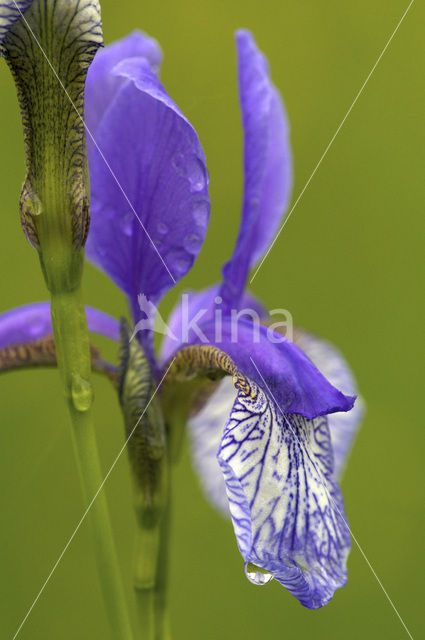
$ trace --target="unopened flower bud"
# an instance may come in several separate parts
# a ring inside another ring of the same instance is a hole
[[[71,289],[79,280],[81,274],[82,252],[89,228],[89,184],[84,121],[84,92],[87,70],[97,50],[103,44],[99,0],[34,0],[30,2],[15,2],[0,0],[0,51],[11,69],[17,88],[23,123],[27,164],[27,171],[20,199],[21,219],[28,240],[39,252],[47,283],[51,290]]]

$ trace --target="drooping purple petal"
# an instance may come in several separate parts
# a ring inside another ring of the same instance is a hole
[[[203,150],[194,129],[169,97],[144,58],[131,58],[114,67],[113,74],[130,81],[121,87],[98,129],[96,138],[105,158],[94,148],[89,158],[92,192],[92,221],[86,248],[88,257],[99,267],[104,270],[129,297],[135,321],[139,313],[137,298],[140,293],[155,304],[191,267],[201,247],[206,233],[209,217],[208,177]]]
[[[294,336],[294,341],[312,361],[329,381],[345,394],[354,395],[358,393],[357,386],[354,376],[348,364],[338,349],[327,341],[319,338],[308,332],[297,330]],[[343,471],[355,437],[365,410],[364,403],[361,398],[357,397],[353,408],[347,412],[335,413],[329,416],[328,421],[335,461],[335,477],[340,477]]]
[[[90,133],[87,134],[87,145],[90,152],[93,145],[91,134],[96,138],[96,132],[105,113],[112,103],[122,85],[127,82],[126,78],[113,73],[114,67],[124,59],[135,57],[142,57],[146,59],[154,72],[158,71],[162,60],[162,53],[157,41],[140,31],[134,32],[120,40],[98,51],[88,71],[85,89],[85,122]]]
[[[234,320],[225,316],[221,323],[211,322],[199,325],[197,332],[192,331],[189,336],[189,343],[193,345],[202,344],[213,345],[228,355],[241,373],[262,387],[264,379],[276,399],[285,413],[296,413],[310,419],[338,411],[347,411],[352,408],[355,398],[343,394],[333,386],[326,379],[298,347],[270,329],[252,322],[245,318]]]
[[[168,319],[169,332],[165,336],[161,346],[161,363],[165,364],[176,350],[191,340],[191,327],[208,323],[216,318],[218,324],[225,313],[229,313],[229,309],[223,310],[223,300],[220,295],[220,285],[216,284],[199,292],[189,291],[182,294]],[[267,314],[263,306],[256,297],[249,293],[244,293],[238,303],[237,307],[233,308],[233,313],[238,313],[240,317],[245,316],[254,321],[260,322]]]
[[[34,0],[18,0],[14,1],[8,0],[0,0],[0,46],[7,33],[16,21],[22,17],[22,16],[32,3]]]
[[[52,328],[49,302],[39,302],[15,308],[0,314],[0,349],[15,344],[30,342],[43,338],[52,333]],[[91,307],[86,307],[86,312],[89,331],[98,334],[116,341],[119,339],[119,322],[114,318],[103,312]]]
[[[258,49],[251,34],[245,30],[236,32],[238,59],[240,100],[244,133],[244,167],[245,179],[241,226],[233,256],[223,269],[223,296],[229,305],[242,294],[249,271],[262,256],[275,235],[289,202],[292,183],[292,170],[289,131],[285,110],[279,93],[271,82],[266,59]]]
[[[346,584],[346,561],[350,546],[350,537],[341,494],[333,475],[333,458],[326,416],[310,421],[297,415],[284,414],[267,394],[251,381],[248,387],[241,387],[225,430],[217,459],[224,475],[232,518],[239,548],[245,562],[247,577],[256,584],[265,584],[273,577],[281,583],[306,607],[317,608],[324,605],[332,598],[334,591]]]

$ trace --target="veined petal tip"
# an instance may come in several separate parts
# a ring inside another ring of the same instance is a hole
[[[3,40],[15,22],[21,18],[23,14],[30,6],[34,0],[0,0],[0,46]]]

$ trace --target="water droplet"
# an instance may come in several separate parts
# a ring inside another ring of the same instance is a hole
[[[200,192],[205,188],[207,179],[204,164],[197,156],[193,156],[189,158],[187,173],[192,192]]]
[[[259,586],[263,586],[267,584],[273,580],[273,574],[265,570],[250,562],[245,562],[244,568],[246,576],[250,582],[254,584]]]
[[[169,231],[169,227],[163,222],[159,222],[157,225],[157,230],[159,234],[164,235],[168,233]]]
[[[195,221],[198,225],[204,229],[206,228],[208,223],[209,217],[209,203],[206,201],[198,201],[193,204],[192,214]]]
[[[23,204],[23,211],[24,215],[28,215],[34,217],[40,216],[43,211],[43,207],[41,201],[36,192],[32,191],[26,193],[24,197]]]
[[[125,213],[121,221],[120,225],[123,232],[127,237],[131,237],[133,232],[133,222],[135,217],[132,211],[128,211],[130,212]]]
[[[177,276],[180,276],[186,273],[190,269],[193,260],[185,252],[181,251],[174,251],[167,255],[166,260],[171,266],[171,270],[176,273]]]
[[[172,164],[176,172],[182,177],[187,178],[190,184],[190,190],[194,193],[204,190],[207,180],[206,170],[203,161],[196,155],[190,155],[182,153],[177,153],[172,160]]]
[[[72,399],[74,406],[78,411],[83,412],[88,410],[92,404],[93,394],[92,388],[90,382],[81,377],[79,374],[73,374],[72,381],[72,387],[71,391],[72,395]]]
[[[184,246],[187,251],[192,254],[196,255],[199,251],[202,244],[202,239],[198,234],[192,233],[187,235],[184,239]]]

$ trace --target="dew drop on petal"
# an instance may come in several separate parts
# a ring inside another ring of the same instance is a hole
[[[192,233],[187,235],[184,239],[184,246],[187,251],[192,254],[196,255],[199,251],[202,244],[202,239],[198,234]]]
[[[181,276],[187,272],[190,268],[192,264],[193,259],[184,252],[175,250],[166,256],[166,261],[171,267],[172,272],[175,272],[176,276]]]
[[[159,234],[164,235],[168,233],[169,231],[169,227],[163,222],[159,222],[157,225],[157,230]]]
[[[188,160],[188,167],[187,171],[192,193],[193,192],[199,192],[203,191],[206,185],[206,173],[204,165],[202,161],[196,156],[191,156]]]
[[[205,229],[208,223],[209,215],[209,202],[200,200],[194,203],[192,213],[194,219],[197,224],[204,229]]]
[[[244,567],[245,574],[249,581],[254,584],[259,586],[263,586],[267,584],[273,580],[273,574],[262,569],[256,565],[250,562],[245,562]]]

